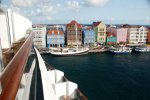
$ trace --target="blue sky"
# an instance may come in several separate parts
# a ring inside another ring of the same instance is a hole
[[[72,20],[76,19],[79,23],[90,24],[94,21],[102,21],[107,24],[137,24],[150,25],[150,0],[2,0],[2,7],[6,8],[10,8],[23,15],[29,18],[34,24],[38,23],[39,24],[64,24],[68,23]]]

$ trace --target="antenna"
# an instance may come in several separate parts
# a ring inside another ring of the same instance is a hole
[[[60,34],[59,31],[59,26],[57,24],[56,29],[57,27],[58,37],[58,44],[60,50],[60,45],[59,34]]]

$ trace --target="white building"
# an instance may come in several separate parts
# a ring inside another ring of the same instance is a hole
[[[148,31],[147,28],[146,28],[142,26],[129,26],[128,29],[127,41],[130,43],[135,43],[133,44],[142,43],[146,43]]]
[[[35,46],[39,49],[46,48],[46,25],[33,25],[33,30],[32,30],[34,34],[34,46]]]
[[[19,40],[25,36],[26,32],[26,30],[31,29],[32,27],[32,22],[28,19],[24,17],[17,13],[16,13],[9,9],[7,11],[3,10],[0,7],[0,36],[2,44],[2,48],[10,48],[12,43]]]

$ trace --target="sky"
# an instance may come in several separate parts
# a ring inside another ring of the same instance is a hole
[[[24,16],[30,19],[33,23],[34,24],[66,24],[73,20],[75,20],[80,23],[83,24],[90,24],[94,21],[102,21],[107,24],[127,24],[150,25],[150,0],[2,0],[2,2],[1,6],[4,8],[10,8]]]

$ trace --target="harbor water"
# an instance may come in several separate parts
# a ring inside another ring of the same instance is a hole
[[[89,100],[150,100],[150,53],[136,54],[137,53],[127,54],[120,54],[116,55],[109,53],[97,53],[93,54],[90,54],[81,56],[63,57],[57,57],[50,55],[42,55],[45,61],[56,68],[57,69],[64,71],[65,75],[69,80],[77,83],[79,87],[80,90],[87,96]]]

